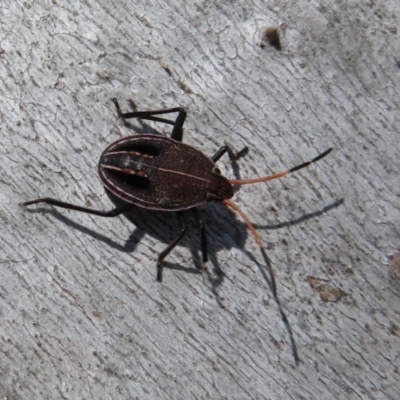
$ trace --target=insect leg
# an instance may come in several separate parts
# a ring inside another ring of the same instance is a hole
[[[248,147],[244,147],[243,149],[236,153],[234,153],[232,149],[227,145],[226,145],[222,147],[210,158],[215,162],[217,161],[227,152],[230,159],[232,161],[236,160],[243,156],[245,156],[248,152]]]
[[[34,204],[43,203],[52,205],[58,207],[73,210],[105,217],[114,217],[119,215],[134,207],[129,204],[117,207],[109,211],[96,210],[75,205],[50,198],[41,198],[34,200],[25,202],[20,205],[24,206],[28,206]]]
[[[169,245],[159,254],[157,262],[157,281],[161,282],[162,280],[162,270],[163,272],[162,262],[165,258],[176,246],[182,239],[186,233],[187,229],[187,228],[184,216],[182,211],[178,212],[179,217],[181,222],[181,232],[179,236]]]
[[[203,258],[203,262],[207,262],[208,260],[208,248],[207,244],[206,227],[204,221],[201,216],[199,211],[198,208],[193,208],[191,209],[195,216],[198,221],[200,229],[201,235],[201,250]]]
[[[114,97],[113,101],[116,107],[118,114],[120,118],[125,119],[137,118],[161,122],[173,125],[172,133],[171,134],[171,138],[181,142],[183,134],[183,125],[185,121],[187,113],[184,108],[180,107],[165,109],[161,110],[143,111],[136,111],[125,113],[124,114],[121,110],[118,102]],[[155,116],[165,114],[174,113],[178,111],[178,115],[175,121],[170,120]],[[134,104],[131,100],[131,105]]]
[[[296,366],[298,364],[299,360],[296,343],[293,336],[293,331],[281,304],[279,298],[277,294],[277,290],[275,278],[271,262],[265,251],[260,237],[253,225],[250,221],[247,216],[236,204],[229,200],[223,200],[222,203],[238,212],[241,216],[245,222],[247,226],[251,232],[260,250],[266,266],[267,270],[269,273],[269,279],[267,279],[268,285],[269,285],[276,304],[278,308],[281,318],[288,332],[294,358]]]

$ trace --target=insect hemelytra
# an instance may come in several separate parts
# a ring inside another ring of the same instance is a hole
[[[182,227],[180,235],[159,254],[157,262],[157,280],[162,281],[162,261],[182,239],[187,230],[184,218],[184,211],[189,209],[194,211],[200,222],[201,238],[201,249],[204,262],[208,261],[206,233],[205,226],[197,210],[199,206],[210,201],[217,201],[237,211],[250,229],[260,250],[270,275],[270,287],[284,322],[289,332],[296,363],[298,359],[290,326],[277,298],[276,285],[270,261],[262,245],[260,237],[248,218],[238,206],[229,199],[234,196],[232,185],[240,185],[270,181],[301,169],[321,159],[331,152],[331,148],[309,161],[282,172],[264,177],[244,180],[230,180],[222,176],[215,164],[226,152],[232,161],[244,155],[249,151],[246,147],[235,154],[229,146],[223,146],[211,157],[206,156],[199,150],[182,142],[183,126],[187,112],[181,107],[151,111],[136,111],[134,103],[131,102],[134,111],[126,113],[122,112],[116,99],[113,99],[119,116],[123,119],[137,118],[165,123],[173,126],[171,136],[167,137],[153,134],[138,134],[117,140],[108,146],[101,155],[98,166],[99,174],[105,189],[125,203],[109,211],[94,210],[49,198],[41,198],[23,203],[24,206],[40,203],[46,203],[55,206],[105,217],[114,217],[123,213],[134,207],[170,212],[177,212],[181,220]],[[161,115],[178,112],[175,121],[159,117]]]

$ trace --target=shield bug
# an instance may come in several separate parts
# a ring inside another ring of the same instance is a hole
[[[235,160],[247,153],[247,147],[236,153],[227,145],[220,148],[211,158],[192,146],[182,143],[183,127],[187,113],[182,107],[150,111],[137,111],[133,101],[130,102],[134,111],[125,113],[122,112],[116,99],[113,98],[119,117],[125,120],[135,118],[165,123],[173,126],[170,137],[152,134],[138,134],[120,139],[110,144],[101,154],[98,166],[98,172],[105,189],[124,203],[109,211],[96,210],[75,205],[50,198],[41,198],[23,203],[23,206],[44,203],[59,207],[106,217],[115,217],[135,207],[168,212],[177,212],[181,222],[181,234],[159,254],[157,262],[157,280],[162,281],[162,261],[183,238],[187,230],[184,215],[184,210],[192,210],[200,222],[201,242],[201,249],[204,263],[208,260],[206,230],[197,208],[210,201],[217,201],[237,211],[242,217],[255,239],[269,272],[269,284],[283,320],[289,332],[296,361],[297,355],[290,326],[277,297],[276,285],[270,261],[262,245],[261,239],[249,219],[237,205],[229,199],[233,197],[233,185],[241,185],[268,181],[277,179],[315,163],[331,152],[331,148],[309,161],[282,172],[259,178],[243,180],[230,180],[222,176],[215,164],[226,152],[231,160]],[[164,114],[178,113],[175,121],[163,117]]]

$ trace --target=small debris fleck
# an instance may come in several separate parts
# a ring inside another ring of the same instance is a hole
[[[185,91],[186,93],[191,94],[192,92],[192,91],[183,81],[179,80],[178,79],[178,84],[181,90]]]
[[[330,281],[310,276],[307,278],[308,282],[314,291],[320,295],[321,299],[325,302],[337,302],[342,298],[345,293],[339,288],[330,282]]]
[[[400,330],[398,326],[393,323],[391,323],[390,329],[390,333],[395,336],[399,336]]]
[[[282,22],[280,25],[280,28],[282,32],[286,31],[287,27],[288,29],[288,24],[286,22]]]
[[[169,67],[165,64],[161,62],[160,63],[161,66],[169,76],[172,76],[172,73]]]
[[[390,275],[393,279],[399,279],[400,281],[400,252],[389,257],[389,262],[388,267]]]
[[[387,24],[386,27],[387,31],[391,32],[389,33],[397,34],[397,32],[398,30],[396,25],[392,24]]]

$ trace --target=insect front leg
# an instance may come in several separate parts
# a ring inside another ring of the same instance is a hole
[[[181,224],[181,232],[179,236],[169,245],[159,254],[157,262],[157,281],[161,282],[162,280],[162,270],[163,272],[162,262],[165,258],[176,246],[182,239],[186,233],[187,232],[187,228],[185,219],[182,211],[179,211],[178,214]]]
[[[82,212],[104,217],[114,217],[119,215],[133,208],[133,206],[129,204],[119,206],[109,211],[96,210],[79,206],[72,204],[63,202],[55,199],[49,198],[42,198],[34,200],[25,202],[20,205],[25,206],[30,206],[28,205],[43,203],[52,205],[58,207]]]
[[[171,136],[172,139],[182,142],[183,132],[183,125],[185,121],[187,113],[184,108],[180,107],[165,109],[161,110],[145,111],[136,111],[125,113],[121,110],[118,102],[114,97],[112,100],[115,105],[117,110],[118,116],[124,120],[127,119],[136,118],[161,122],[173,125]],[[174,113],[178,111],[178,115],[175,121],[155,116],[165,114]],[[130,101],[132,108],[136,109],[135,103],[132,100]]]
[[[222,147],[210,158],[215,162],[217,161],[226,153],[228,153],[228,155],[231,161],[234,161],[244,156],[248,153],[248,147],[244,147],[243,149],[236,153],[234,153],[230,146],[226,145]]]

